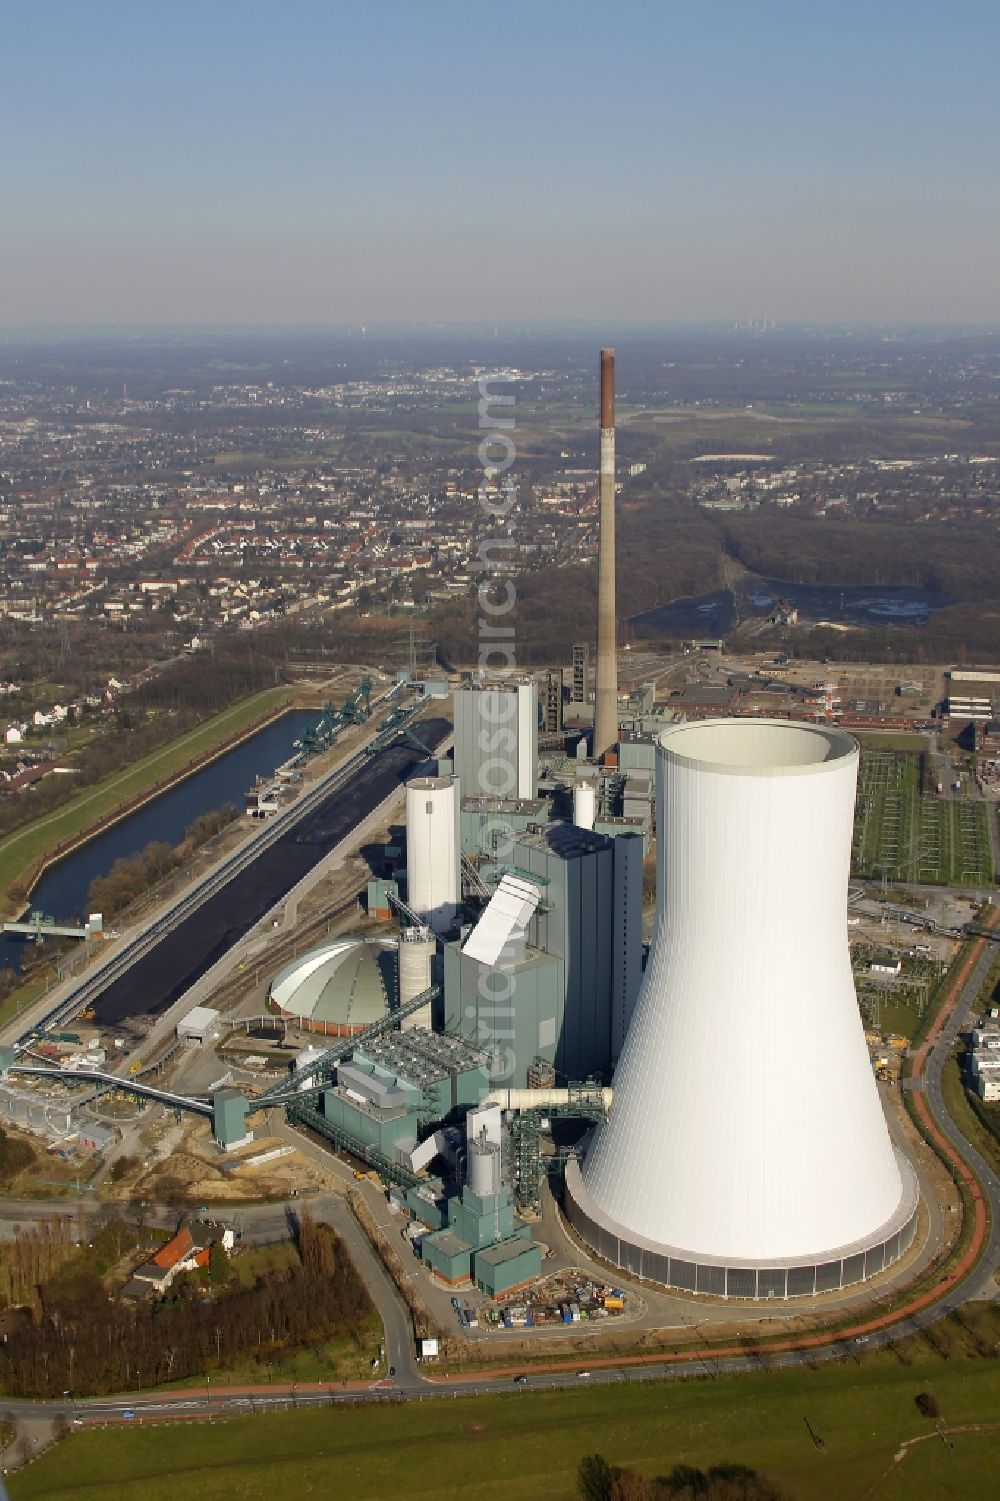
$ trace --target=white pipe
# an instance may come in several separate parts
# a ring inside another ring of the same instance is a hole
[[[543,1108],[547,1106],[563,1106],[570,1103],[571,1095],[568,1088],[552,1088],[494,1089],[480,1104],[479,1109],[493,1105],[505,1110],[522,1111]],[[601,1089],[602,1102],[605,1110],[610,1109],[614,1092],[612,1087],[606,1086]]]

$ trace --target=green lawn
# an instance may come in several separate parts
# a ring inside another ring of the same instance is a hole
[[[861,745],[863,750],[894,752],[906,754],[919,754],[927,749],[929,739],[925,734],[911,733],[899,733],[876,731],[862,731],[852,730],[851,732]]]
[[[494,1397],[406,1404],[392,1409],[309,1410],[225,1421],[77,1432],[8,1483],[12,1500],[95,1501],[109,1495],[126,1501],[263,1501],[277,1495],[349,1495],[353,1501],[404,1495],[411,1501],[443,1497],[455,1501],[561,1501],[576,1496],[575,1475],[581,1456],[594,1451],[653,1476],[682,1461],[704,1467],[723,1460],[744,1462],[783,1483],[801,1501],[839,1501],[876,1494],[883,1501],[993,1498],[1000,1427],[1000,1364],[984,1359],[925,1360],[902,1366],[889,1357],[860,1367],[853,1362],[817,1372],[763,1373],[737,1378],[534,1393],[528,1389]],[[950,1448],[913,1404],[917,1393],[933,1390],[947,1429],[985,1424],[981,1431],[951,1432]]]
[[[942,1094],[947,1109],[963,1134],[991,1164],[994,1170],[1000,1173],[1000,1144],[975,1113],[966,1095],[956,1053],[954,1051],[946,1061],[942,1075]]]
[[[25,1006],[29,1005],[42,994],[55,975],[55,971],[47,966],[45,973],[15,987],[0,1005],[0,1026],[5,1026],[8,1021],[16,1017]]]
[[[129,799],[147,791],[266,714],[291,701],[294,690],[282,687],[262,691],[209,719],[112,776],[84,790],[55,811],[27,825],[0,841],[0,893],[4,892],[47,851],[91,825]]]

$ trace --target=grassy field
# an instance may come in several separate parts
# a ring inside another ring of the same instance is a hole
[[[552,1393],[512,1392],[508,1395],[354,1410],[315,1409],[227,1421],[76,1433],[8,1483],[12,1501],[115,1498],[126,1501],[260,1501],[288,1491],[306,1497],[338,1492],[359,1501],[405,1494],[412,1501],[448,1496],[449,1501],[565,1501],[576,1495],[575,1472],[582,1456],[594,1451],[653,1476],[681,1462],[699,1465],[739,1460],[778,1480],[803,1501],[830,1501],[875,1496],[885,1501],[993,1498],[1000,1427],[1000,1363],[969,1358],[913,1360],[907,1367],[889,1356],[812,1372],[766,1373],[685,1383],[586,1388]],[[948,1438],[914,1406],[917,1394],[933,1391]]]
[[[927,750],[928,739],[926,735],[914,733],[895,733],[851,730],[851,734],[858,740],[863,750],[886,751],[917,754]]]
[[[52,813],[21,828],[0,842],[0,892],[4,893],[49,850],[113,812],[124,802],[145,792],[268,713],[292,701],[293,690],[284,687],[265,690],[232,706],[114,775],[86,789]]]
[[[29,1005],[42,994],[55,977],[55,971],[51,966],[47,966],[43,974],[16,986],[0,1005],[0,1026],[6,1025],[9,1020],[16,1017],[25,1006]]]

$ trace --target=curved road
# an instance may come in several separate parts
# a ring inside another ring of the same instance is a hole
[[[328,1194],[309,1200],[316,1216],[328,1221],[345,1242],[381,1316],[385,1332],[386,1365],[394,1367],[395,1376],[357,1387],[333,1385],[224,1389],[212,1394],[207,1385],[171,1393],[133,1394],[69,1401],[8,1401],[3,1406],[24,1419],[42,1421],[62,1415],[79,1422],[134,1421],[142,1418],[255,1412],[302,1405],[376,1403],[405,1399],[438,1399],[509,1391],[515,1378],[525,1390],[575,1385],[581,1380],[610,1383],[730,1374],[760,1368],[784,1368],[845,1357],[858,1345],[881,1347],[926,1327],[994,1286],[994,1272],[1000,1258],[1000,1183],[993,1169],[959,1130],[945,1108],[941,1085],[943,1072],[955,1040],[978,995],[994,956],[984,938],[973,948],[953,987],[954,999],[943,1004],[941,1018],[914,1062],[916,1107],[928,1129],[966,1183],[973,1201],[973,1241],[960,1263],[937,1287],[891,1315],[873,1315],[833,1334],[818,1334],[767,1345],[760,1354],[737,1347],[676,1350],[673,1359],[640,1356],[606,1358],[594,1352],[584,1375],[566,1361],[532,1369],[519,1377],[514,1366],[508,1373],[435,1380],[423,1376],[414,1358],[409,1313],[389,1276],[340,1195]],[[272,1240],[285,1233],[294,1204],[245,1209],[240,1214],[245,1240]],[[53,1205],[9,1201],[0,1205],[0,1217],[7,1222],[52,1214]]]

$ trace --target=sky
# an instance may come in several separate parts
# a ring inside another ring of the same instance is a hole
[[[471,0],[222,0],[0,2],[0,329],[64,326],[317,325],[341,323],[603,319],[650,322],[771,317],[781,321],[1000,322],[1000,7],[995,0],[842,0],[836,5],[745,0],[511,0],[482,6]]]

